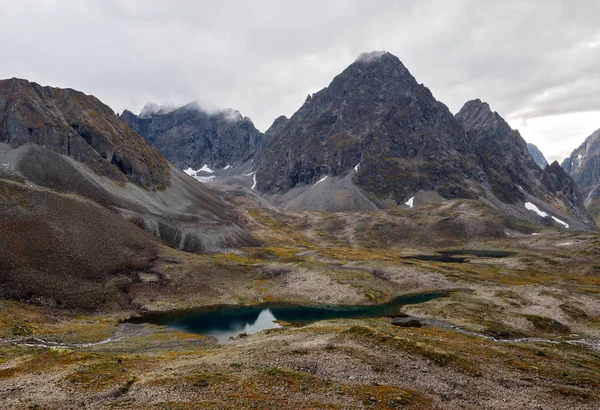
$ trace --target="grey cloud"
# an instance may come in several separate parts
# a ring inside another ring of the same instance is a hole
[[[319,90],[363,52],[386,50],[398,56],[417,79],[427,85],[438,99],[447,104],[452,111],[458,111],[464,102],[477,97],[487,101],[503,116],[524,121],[541,116],[584,111],[600,111],[600,28],[595,21],[600,13],[600,3],[596,1],[551,1],[512,0],[493,2],[483,0],[345,1],[321,1],[283,2],[274,0],[205,2],[178,0],[94,0],[15,1],[0,0],[0,52],[3,56],[0,77],[24,77],[43,84],[76,88],[99,97],[117,111],[127,108],[139,112],[147,102],[181,105],[197,99],[203,107],[238,109],[264,130],[281,114],[290,115],[301,105],[307,94]]]

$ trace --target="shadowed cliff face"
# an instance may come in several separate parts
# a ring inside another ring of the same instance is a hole
[[[474,157],[469,151],[470,141],[446,107],[435,99],[427,88],[417,83],[398,58],[388,53],[366,54],[337,76],[328,87],[307,98],[303,106],[289,119],[279,118],[267,133],[265,146],[257,156],[256,165],[258,189],[269,194],[281,193],[302,184],[315,183],[325,175],[343,175],[359,164],[354,180],[357,185],[379,198],[391,198],[398,202],[404,202],[419,190],[434,190],[449,198],[462,197],[477,198],[477,189],[471,189],[466,179],[479,180],[482,176]]]
[[[181,169],[193,168],[198,170],[205,164],[214,169],[237,165],[246,162],[252,157],[262,140],[263,135],[254,126],[250,119],[242,117],[239,112],[232,110],[225,110],[211,114],[204,112],[194,102],[178,109],[168,112],[143,112],[138,116],[126,110],[121,115],[121,119],[128,124],[141,135],[174,165]]]
[[[170,171],[167,161],[115,115],[110,108],[95,98],[74,90],[45,87],[21,79],[0,80],[0,142],[6,142],[10,147],[15,148],[28,143],[34,143],[58,153],[66,155],[86,165],[100,175],[106,176],[121,182],[130,181],[148,189],[161,189],[169,184]]]

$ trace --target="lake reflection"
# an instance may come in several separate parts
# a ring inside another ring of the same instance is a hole
[[[235,320],[221,324],[227,329],[216,329],[221,326],[215,326],[215,329],[204,332],[204,335],[215,337],[218,343],[224,344],[229,342],[232,337],[235,337],[243,333],[250,334],[256,333],[268,329],[281,327],[275,321],[276,319],[271,310],[267,308],[260,311],[254,322],[245,322],[241,321],[237,322]]]

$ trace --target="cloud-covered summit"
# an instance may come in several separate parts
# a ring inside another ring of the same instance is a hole
[[[371,52],[364,52],[359,55],[355,60],[355,62],[371,62],[376,60],[380,58],[384,55],[388,53],[387,51],[373,51]]]

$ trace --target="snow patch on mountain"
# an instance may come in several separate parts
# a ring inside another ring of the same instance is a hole
[[[323,177],[312,186],[315,186],[320,183],[326,180],[328,176],[327,175]]]
[[[537,206],[530,202],[526,202],[525,204],[525,208],[536,213],[541,217],[547,217],[548,215],[547,213],[540,210]]]
[[[553,216],[552,215],[552,219],[558,223],[562,225],[566,228],[567,228],[568,230],[569,226],[570,225],[565,222]]]

